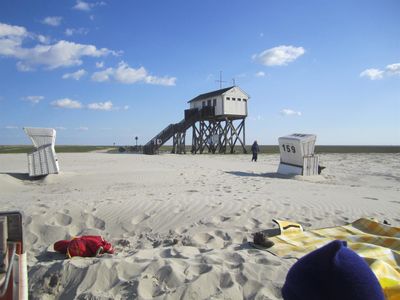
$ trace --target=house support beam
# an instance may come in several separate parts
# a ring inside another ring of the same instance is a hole
[[[195,123],[192,127],[192,149],[191,151],[193,154],[206,152],[211,153],[231,153],[235,153],[235,147],[238,143],[241,146],[243,153],[247,153],[245,146],[245,118],[239,120],[239,122],[236,126],[233,119],[226,118],[222,120],[202,120]]]

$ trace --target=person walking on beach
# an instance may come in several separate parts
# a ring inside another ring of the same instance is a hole
[[[260,150],[259,151],[259,147],[256,140],[255,142],[254,140],[253,146],[252,144],[251,150],[253,155],[252,157],[252,161],[255,161],[256,163],[257,159],[258,153]]]

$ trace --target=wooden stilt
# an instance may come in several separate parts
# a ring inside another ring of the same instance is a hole
[[[228,153],[234,153],[236,145],[239,141],[240,146],[242,147],[243,153],[247,153],[245,146],[245,119],[238,119],[239,123],[235,127],[234,120],[226,117],[224,119],[214,120],[216,119],[206,120],[201,120],[192,125],[192,149],[191,151],[193,154],[206,152],[211,153]]]

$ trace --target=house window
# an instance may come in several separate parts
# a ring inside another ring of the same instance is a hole
[[[205,107],[206,106],[206,102],[204,101],[202,101],[202,107]]]
[[[241,101],[241,98],[236,99],[239,101]]]
[[[216,104],[216,99],[213,99],[213,105],[215,108]]]
[[[211,106],[211,99],[209,100],[207,100],[207,106]]]
[[[244,98],[243,97],[243,101],[246,102],[248,100]]]
[[[236,99],[237,98],[232,98],[232,101],[235,101]]]
[[[227,97],[226,100],[230,100],[230,97]]]

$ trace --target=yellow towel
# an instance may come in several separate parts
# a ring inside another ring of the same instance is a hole
[[[328,243],[333,240],[342,240],[347,241],[348,247],[365,259],[378,279],[384,291],[386,299],[393,300],[400,300],[400,228],[382,224],[370,219],[362,218],[348,225],[328,228],[316,229],[307,231],[303,231],[301,227],[289,226],[291,224],[298,224],[293,222],[287,221],[274,220],[278,225],[281,231],[280,235],[269,238],[274,244],[268,251],[280,257],[292,257],[299,258],[312,251]]]

